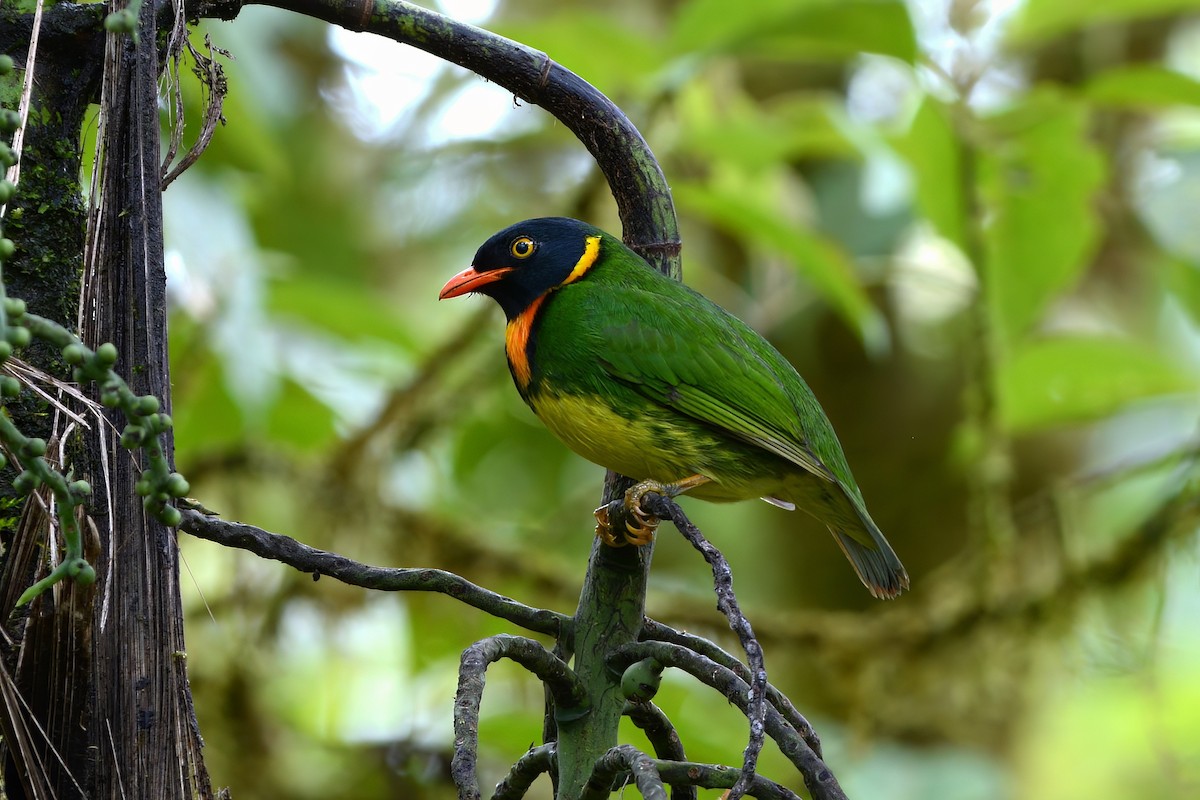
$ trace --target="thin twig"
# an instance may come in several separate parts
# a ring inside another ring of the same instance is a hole
[[[686,785],[694,791],[695,787],[711,789],[732,788],[740,776],[740,770],[726,766],[679,761],[654,760],[653,764],[664,782],[676,787]],[[799,796],[788,788],[760,776],[755,776],[747,790],[747,795],[764,800],[800,800]]]
[[[610,657],[609,666],[615,670],[622,670],[629,665],[646,658],[653,658],[668,666],[683,670],[701,682],[717,690],[744,713],[748,713],[750,705],[749,686],[731,670],[683,646],[661,642],[640,642],[621,647]],[[765,731],[776,743],[781,751],[800,771],[814,800],[847,800],[833,774],[800,734],[773,707],[767,706],[763,724]]]
[[[552,773],[556,768],[556,744],[552,742],[532,748],[514,763],[508,774],[497,786],[491,800],[518,800],[526,794],[536,778],[544,773]]]
[[[742,662],[713,642],[705,638],[677,630],[657,621],[647,618],[644,623],[641,636],[642,640],[668,642],[686,647],[710,659],[733,672],[749,685],[753,676]],[[803,715],[796,710],[789,698],[772,684],[767,683],[766,698],[792,727],[800,734],[819,757],[823,757],[821,741],[816,731]]]
[[[764,721],[766,710],[767,675],[761,645],[755,637],[751,625],[741,611],[733,589],[732,571],[723,555],[687,517],[680,506],[671,499],[657,494],[647,494],[642,507],[659,518],[670,519],[683,536],[701,553],[712,570],[718,610],[723,613],[746,653],[751,675],[747,713],[750,729],[749,740],[744,752],[742,771],[737,783],[730,792],[728,800],[738,800],[753,781],[765,736]]]
[[[557,636],[570,624],[570,618],[553,611],[531,607],[480,587],[455,574],[436,569],[416,568],[389,568],[366,565],[336,554],[307,546],[289,537],[244,524],[230,522],[185,508],[179,530],[223,545],[247,550],[261,557],[279,561],[301,571],[318,576],[326,575],[346,584],[385,591],[425,591],[446,594],[464,603],[534,632]]]

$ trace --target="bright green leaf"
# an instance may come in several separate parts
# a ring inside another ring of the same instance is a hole
[[[833,59],[853,58],[865,52],[892,56],[910,62],[915,60],[917,52],[915,33],[904,2],[893,0],[758,0],[732,8],[726,0],[693,0],[682,8],[677,18],[673,38],[674,49],[682,54],[696,51],[746,53],[758,56],[779,56],[788,58]]]
[[[1084,88],[1084,96],[1097,104],[1142,109],[1167,107],[1183,105],[1200,106],[1200,82],[1181,73],[1157,65],[1128,65],[1101,73],[1093,78]]]
[[[267,433],[273,441],[302,450],[315,451],[330,443],[334,436],[334,417],[331,409],[292,380],[284,380],[281,385],[281,390],[265,413]]]
[[[378,292],[361,283],[342,280],[336,275],[317,276],[307,274],[301,279],[275,281],[271,285],[266,305],[271,313],[302,320],[313,327],[353,341],[375,340],[401,346],[411,351],[420,349],[411,329],[402,323],[394,305]]]
[[[847,255],[831,242],[784,214],[779,204],[773,201],[768,193],[751,191],[748,186],[715,181],[706,185],[683,183],[673,186],[673,194],[681,209],[700,216],[735,235],[747,238],[750,244],[787,257],[802,275],[846,320],[858,333],[868,351],[877,352],[886,349],[888,342],[887,330],[878,312],[871,304],[855,273],[853,265]]]
[[[1008,31],[1007,40],[1011,46],[1029,46],[1071,31],[1104,23],[1112,23],[1158,16],[1200,7],[1200,0],[1026,0]]]
[[[908,162],[915,175],[916,200],[919,211],[933,226],[939,235],[965,250],[965,205],[963,196],[961,146],[952,121],[950,110],[934,98],[927,96],[920,105],[907,132],[893,140],[894,147]]]
[[[1022,432],[1049,426],[1090,421],[1109,415],[1136,401],[1197,390],[1197,378],[1170,361],[1160,353],[1128,340],[1093,338],[1059,338],[1031,342],[1016,350],[999,369],[998,378],[1000,409],[1007,428],[1013,432]]]
[[[999,329],[1011,341],[1035,322],[1053,298],[1071,286],[1082,272],[1098,242],[1100,232],[1096,198],[1105,178],[1104,162],[1096,147],[1088,139],[1088,110],[1083,104],[1072,102],[1056,92],[1046,91],[1036,94],[1011,113],[986,121],[985,145],[978,152],[980,186],[990,219],[985,228],[988,280],[992,290],[992,311]]]

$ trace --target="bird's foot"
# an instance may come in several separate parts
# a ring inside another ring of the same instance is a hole
[[[618,535],[613,530],[610,506],[602,506],[594,511],[597,521],[596,534],[605,545],[619,547],[627,545],[642,546],[652,542],[661,519],[641,509],[641,501],[645,495],[653,493],[672,498],[711,480],[703,475],[694,475],[675,483],[665,484],[651,480],[644,480],[629,488],[625,493],[623,504],[626,518],[624,522],[625,531]]]

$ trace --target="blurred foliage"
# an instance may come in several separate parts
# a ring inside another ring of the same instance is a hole
[[[745,607],[764,641],[771,677],[822,732],[829,762],[852,798],[1193,797],[1200,793],[1196,672],[1200,665],[1195,517],[1178,499],[1194,493],[1200,342],[1200,56],[1200,2],[1128,0],[1024,2],[775,0],[731,6],[717,0],[589,3],[446,1],[443,9],[537,47],[597,85],[627,110],[662,160],[682,216],[686,280],[769,336],[805,375],[834,422],[874,516],[910,569],[915,590],[893,604],[872,603],[815,522],[765,506],[689,504],[688,511],[730,558]],[[582,147],[548,116],[460,69],[375,37],[345,33],[294,15],[250,6],[234,21],[199,26],[231,54],[226,120],[203,159],[166,193],[178,466],[208,508],[371,563],[444,568],[529,603],[572,609],[582,580],[602,471],[564,451],[521,404],[503,367],[500,314],[483,300],[438,306],[437,289],[493,230],[525,217],[566,213],[617,230],[614,210]],[[213,777],[242,797],[447,798],[454,668],[464,646],[505,627],[440,597],[376,597],[184,537],[190,673]],[[541,691],[527,675],[503,663],[490,672],[482,725],[485,786],[540,737]],[[704,564],[663,528],[652,579],[651,614],[726,642]],[[674,675],[659,696],[696,760],[736,762],[745,730],[725,701]],[[769,747],[763,772],[799,788],[799,779]],[[200,118],[200,88],[185,76],[188,119]]]

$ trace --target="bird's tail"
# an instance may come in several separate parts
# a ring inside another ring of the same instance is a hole
[[[857,531],[858,537],[852,536],[839,527],[828,526],[839,546],[850,562],[860,579],[874,597],[881,599],[893,599],[909,587],[909,577],[895,552],[874,523],[864,513],[863,526],[870,537],[870,545],[860,541],[863,532]]]

